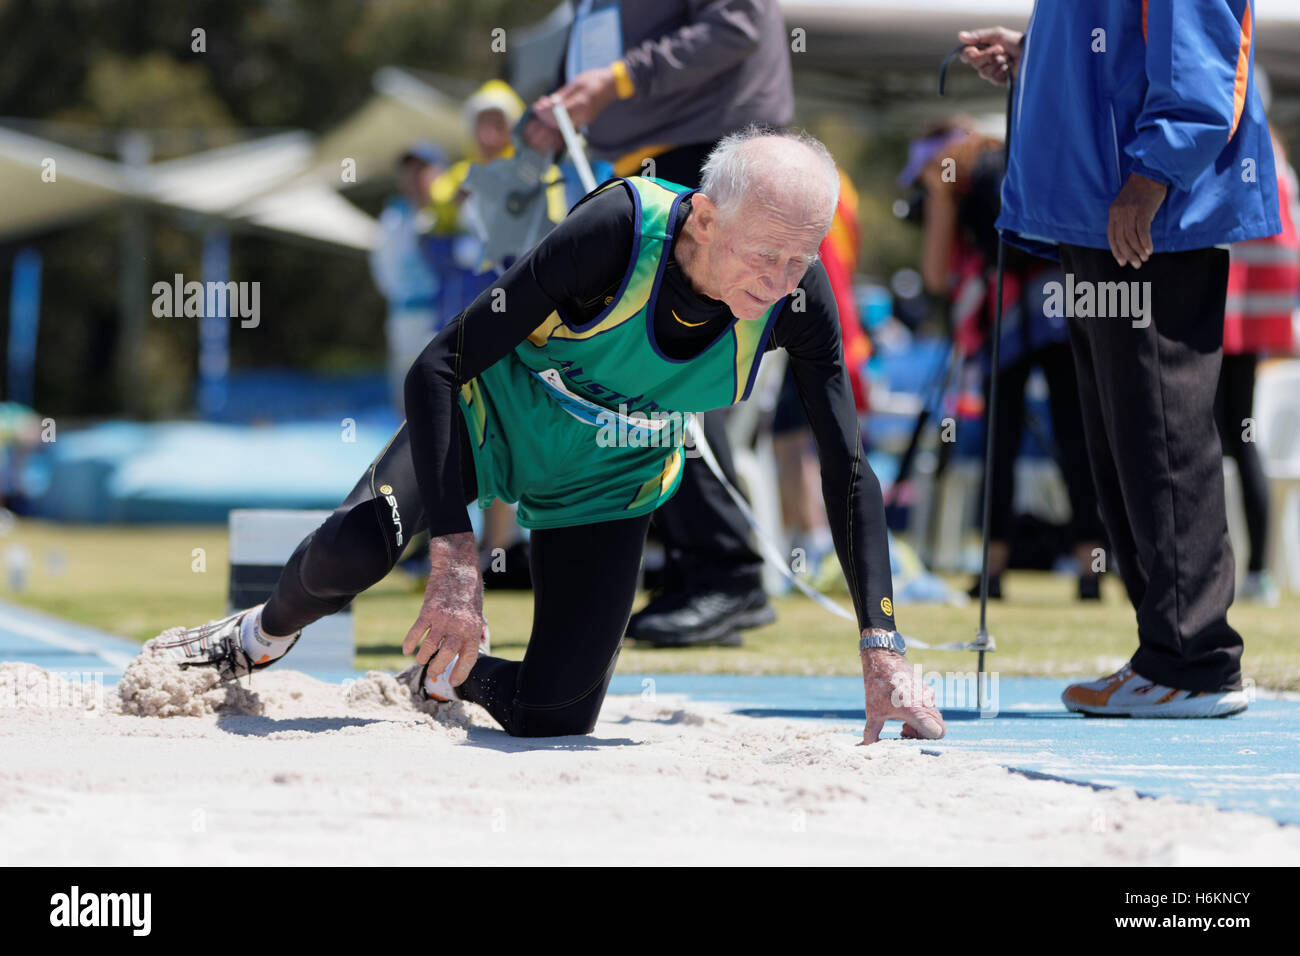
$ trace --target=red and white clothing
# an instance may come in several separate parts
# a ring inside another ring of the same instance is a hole
[[[1297,235],[1297,221],[1300,217],[1294,171],[1277,154],[1279,208],[1283,231],[1274,236],[1232,244],[1225,315],[1224,350],[1226,354],[1259,353],[1292,354],[1294,350],[1293,315],[1300,292],[1300,239]]]

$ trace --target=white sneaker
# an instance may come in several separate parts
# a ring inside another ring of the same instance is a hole
[[[1097,716],[1115,716],[1141,718],[1202,718],[1226,716],[1247,710],[1249,702],[1244,690],[1214,692],[1181,690],[1157,684],[1140,676],[1127,663],[1120,670],[1113,674],[1095,681],[1069,685],[1061,696],[1067,710]]]
[[[150,643],[151,650],[174,661],[182,667],[211,667],[216,669],[223,681],[234,680],[271,665],[291,649],[300,637],[301,631],[273,647],[261,638],[257,638],[258,643],[281,652],[273,659],[267,651],[260,652],[255,659],[243,646],[243,628],[249,615],[256,616],[264,605],[259,605],[164,638],[162,634]]]
[[[450,676],[460,656],[456,655],[441,673],[436,678],[428,674],[427,663],[421,673],[422,677],[420,686],[423,696],[427,699],[443,702],[461,699],[450,682]],[[486,621],[480,639],[478,652],[480,656],[490,653],[490,634]]]

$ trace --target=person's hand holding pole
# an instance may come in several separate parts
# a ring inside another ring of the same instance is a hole
[[[1001,27],[992,27],[960,32],[958,36],[959,41],[968,45],[961,52],[961,59],[976,69],[980,76],[996,85],[1005,85],[1009,76],[1016,78],[1021,54],[1024,34]]]
[[[571,81],[552,93],[538,98],[530,108],[535,117],[524,126],[523,137],[528,144],[539,151],[557,153],[563,148],[563,141],[553,111],[553,104],[558,101],[565,107],[575,127],[585,127],[618,98],[615,74],[608,66],[582,72]]]
[[[1168,192],[1166,185],[1132,172],[1109,209],[1108,230],[1109,246],[1118,264],[1139,268],[1154,252],[1149,226]],[[962,60],[972,65],[983,78],[997,85],[1005,85],[1008,76],[1016,78],[1023,45],[1023,34],[999,26],[959,32],[958,40],[969,45],[960,52]]]

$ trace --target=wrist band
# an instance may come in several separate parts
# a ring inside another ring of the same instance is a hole
[[[635,87],[626,68],[626,64],[621,60],[616,60],[608,66],[614,76],[617,95],[619,99],[627,99],[635,95]]]

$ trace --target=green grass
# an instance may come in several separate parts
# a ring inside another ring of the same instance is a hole
[[[0,597],[142,641],[170,626],[199,622],[224,613],[227,582],[227,531],[222,526],[72,526],[22,520],[0,543],[0,549],[23,545],[32,557],[26,590],[16,595],[1,581]],[[1042,573],[1012,572],[1004,581],[1009,600],[989,604],[989,629],[999,646],[988,665],[1003,675],[1097,676],[1126,659],[1136,647],[1134,615],[1116,578],[1107,579],[1101,604],[1076,603],[1071,579]],[[858,673],[855,628],[800,596],[777,599],[778,622],[746,633],[744,647],[657,651],[628,644],[620,657],[619,670],[626,673],[661,672],[846,675]],[[1228,617],[1246,638],[1245,673],[1262,687],[1300,691],[1300,596],[1286,594],[1279,608],[1236,605]],[[419,607],[422,585],[399,571],[355,600],[358,668],[398,669],[404,665],[399,646]],[[496,655],[519,658],[523,654],[531,623],[531,593],[489,591],[484,602]],[[972,638],[978,621],[978,605],[965,607],[907,606],[898,608],[899,629],[931,644]],[[917,651],[908,654],[928,670],[974,670],[973,654]],[[202,549],[203,570],[199,570],[195,549]]]

